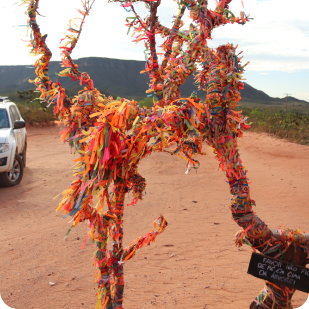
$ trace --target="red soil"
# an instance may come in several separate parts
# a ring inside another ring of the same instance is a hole
[[[156,153],[142,162],[139,173],[147,179],[147,194],[142,202],[125,209],[125,245],[152,229],[154,220],[161,214],[165,215],[169,224],[165,231],[152,246],[138,250],[135,258],[125,265],[125,286],[124,309],[147,308],[247,308],[263,287],[264,282],[247,274],[251,251],[250,247],[235,248],[234,235],[240,228],[232,221],[229,208],[230,196],[223,172],[218,171],[218,162],[214,159],[210,147],[205,147],[208,155],[200,158],[201,167],[185,176],[185,161],[165,153]],[[96,298],[96,287],[93,263],[94,244],[87,240],[85,248],[80,249],[86,234],[86,224],[79,224],[64,241],[65,235],[70,226],[69,219],[62,219],[63,214],[54,212],[60,198],[52,199],[65,189],[73,178],[71,169],[73,156],[69,152],[68,145],[61,144],[57,127],[29,129],[27,167],[24,172],[24,179],[20,185],[12,188],[0,188],[0,215],[1,219],[0,236],[0,294],[7,305],[15,309],[84,308],[95,308]],[[248,133],[239,141],[241,158],[249,173],[252,197],[257,203],[256,212],[272,228],[283,227],[308,229],[309,205],[309,147],[298,145],[263,134]],[[292,300],[296,309],[307,300],[307,294],[297,291]],[[49,282],[56,283],[52,287]]]

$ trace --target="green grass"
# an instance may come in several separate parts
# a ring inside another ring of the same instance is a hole
[[[309,112],[295,112],[291,111],[287,112],[281,109],[243,108],[243,115],[249,117],[248,122],[252,122],[252,125],[249,131],[260,132],[264,132],[272,134],[277,137],[287,139],[293,142],[305,145],[309,145]]]

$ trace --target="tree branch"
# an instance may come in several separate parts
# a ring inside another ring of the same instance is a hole
[[[79,39],[86,16],[88,16],[90,11],[94,4],[95,0],[86,0],[83,4],[84,12],[77,10],[83,17],[78,30],[72,28],[70,23],[69,26],[69,31],[77,34],[77,36],[72,35],[70,36],[66,35],[61,41],[65,40],[66,38],[69,40],[60,47],[61,51],[63,66],[68,68],[58,74],[63,77],[66,76],[70,76],[74,81],[79,80],[81,85],[85,83],[88,90],[93,90],[93,81],[87,73],[83,73],[78,70],[78,65],[73,63],[75,62],[71,59],[71,54],[77,43]],[[70,47],[67,46],[70,45]]]

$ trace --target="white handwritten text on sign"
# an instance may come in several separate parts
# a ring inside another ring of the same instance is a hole
[[[256,277],[275,283],[281,284],[304,292],[309,293],[309,269],[290,263],[285,261],[279,260],[256,253],[252,253],[252,254],[248,270],[248,273]]]

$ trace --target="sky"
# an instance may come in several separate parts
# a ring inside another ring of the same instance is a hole
[[[233,0],[229,8],[238,17],[241,10],[254,19],[245,25],[227,25],[214,29],[212,36],[213,40],[209,41],[209,46],[213,48],[228,42],[238,46],[238,50],[243,52],[243,62],[250,61],[245,73],[246,82],[255,88],[263,91],[272,97],[284,97],[286,92],[292,96],[309,102],[309,21],[308,12],[309,4],[307,0]],[[97,0],[84,26],[80,40],[72,55],[74,59],[91,56],[138,60],[144,60],[144,47],[142,43],[136,44],[132,42],[131,34],[127,35],[127,27],[125,27],[125,18],[134,15],[124,10],[118,3],[110,3],[106,0]],[[32,65],[35,61],[35,57],[29,55],[30,49],[26,47],[27,43],[21,40],[27,40],[26,25],[27,17],[25,13],[26,7],[15,4],[15,0],[0,0],[0,9],[1,15],[0,22],[1,32],[0,65]],[[76,8],[81,8],[81,2],[77,0],[40,0],[39,13],[46,17],[37,17],[43,34],[48,34],[47,43],[53,54],[52,60],[60,60],[59,43],[67,28],[68,20],[77,16]],[[163,0],[158,12],[161,23],[167,26],[171,26],[172,16],[177,13],[177,4],[172,0]],[[142,4],[136,4],[136,10],[141,17],[147,16],[147,11]],[[216,0],[209,0],[210,7],[214,8]],[[190,20],[185,13],[185,22]]]

